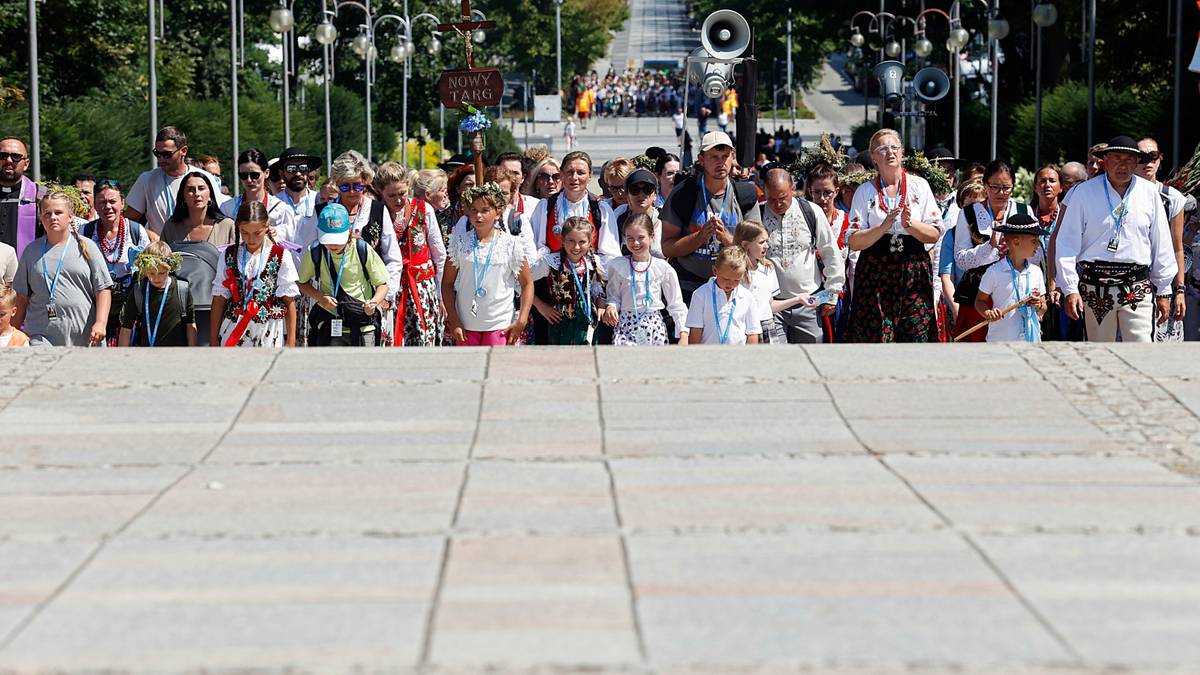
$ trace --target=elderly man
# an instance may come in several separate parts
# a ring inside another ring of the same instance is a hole
[[[1155,184],[1135,175],[1139,161],[1149,158],[1129,136],[1118,136],[1097,152],[1104,165],[1103,173],[1076,187],[1059,229],[1056,248],[1058,284],[1065,296],[1064,307],[1071,319],[1084,318],[1089,341],[1114,342],[1118,331],[1125,342],[1150,342],[1153,332],[1153,305],[1157,305],[1160,324],[1170,316],[1172,295],[1184,292],[1182,288],[1173,286],[1178,269],[1166,211]]]
[[[845,279],[845,264],[837,244],[837,238],[823,210],[817,205],[796,195],[793,179],[789,171],[783,168],[775,168],[767,171],[765,178],[767,206],[762,215],[769,242],[768,257],[775,267],[780,289],[778,299],[786,300],[802,295],[812,295],[822,288],[837,294],[843,290]],[[825,341],[820,319],[830,316],[836,311],[836,296],[818,308],[799,305],[777,313],[774,318],[781,323],[789,344],[812,344]]]
[[[1062,168],[1062,189],[1064,194],[1076,185],[1085,181],[1089,178],[1086,166],[1079,162],[1072,161],[1064,164]]]
[[[41,234],[37,218],[37,202],[46,191],[24,175],[30,164],[26,147],[20,139],[11,136],[0,139],[0,241],[14,248],[18,257],[25,247]]]
[[[700,175],[690,177],[676,186],[662,209],[662,247],[664,255],[674,259],[673,265],[678,272],[685,302],[690,302],[691,293],[712,277],[712,264],[722,246],[732,245],[735,228],[742,221],[762,223],[756,189],[751,182],[735,182],[731,177],[734,161],[734,149],[730,137],[722,132],[711,132],[702,136],[698,166]]]
[[[135,182],[126,199],[126,218],[145,223],[155,240],[175,210],[179,189],[186,174],[194,172],[203,173],[214,187],[221,184],[219,178],[201,169],[188,167],[186,160],[189,149],[186,135],[176,127],[168,126],[161,129],[157,134],[153,154],[157,160],[158,167],[142,173]],[[212,197],[222,206],[230,198],[219,192]]]

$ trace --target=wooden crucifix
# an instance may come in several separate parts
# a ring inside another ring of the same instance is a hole
[[[461,0],[461,22],[438,24],[438,30],[443,33],[456,33],[462,37],[465,50],[466,70],[445,70],[438,83],[439,94],[443,104],[449,108],[466,108],[471,105],[481,107],[498,104],[503,95],[504,87],[502,75],[498,69],[478,69],[474,68],[473,39],[474,30],[495,28],[495,21],[474,21],[470,0]],[[471,132],[471,146],[474,162],[476,184],[483,185],[483,144],[482,131]]]

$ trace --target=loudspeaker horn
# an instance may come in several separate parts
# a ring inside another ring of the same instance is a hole
[[[1197,47],[1188,69],[1194,73],[1200,73],[1200,39],[1198,39]]]
[[[933,103],[942,99],[948,94],[950,87],[950,82],[946,73],[937,67],[927,67],[917,72],[912,81],[915,97],[923,103]]]
[[[714,58],[723,59],[738,58],[750,46],[751,34],[750,25],[743,16],[733,10],[723,9],[712,13],[705,20],[701,29],[701,42],[704,47]]]
[[[903,83],[904,67],[900,62],[893,60],[881,61],[874,70],[875,77],[879,80],[881,96],[887,105],[891,106],[901,101],[903,97]]]

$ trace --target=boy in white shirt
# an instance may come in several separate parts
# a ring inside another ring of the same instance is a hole
[[[1047,308],[1045,279],[1041,268],[1030,261],[1038,250],[1041,238],[1049,234],[1048,229],[1030,215],[1012,214],[1006,223],[994,225],[993,230],[1004,235],[1002,249],[1007,246],[1007,253],[1004,258],[990,267],[983,276],[975,302],[976,310],[989,322],[987,342],[1023,341],[1041,342],[1040,321]],[[1019,304],[1014,311],[1006,314],[1005,309]]]
[[[753,293],[741,284],[747,273],[749,261],[745,251],[737,246],[727,246],[721,250],[712,267],[713,277],[693,293],[686,323],[689,332],[686,344],[759,344],[762,329],[758,317]]]

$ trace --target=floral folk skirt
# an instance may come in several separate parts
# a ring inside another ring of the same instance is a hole
[[[937,340],[936,312],[933,304],[932,265],[927,256],[917,259],[885,255],[873,256],[863,255],[856,266],[854,295],[845,340],[854,343],[928,342]]]
[[[667,345],[667,328],[661,312],[655,311],[642,312],[622,311],[613,338],[613,344],[618,346],[639,345]]]

